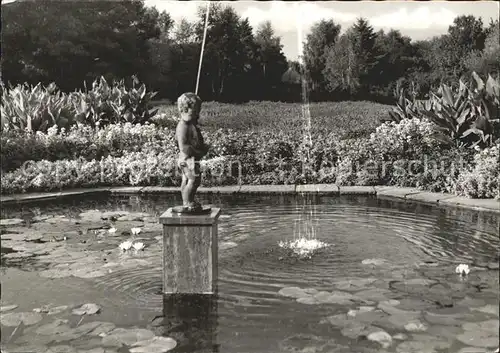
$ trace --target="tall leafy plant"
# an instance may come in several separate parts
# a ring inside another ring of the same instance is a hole
[[[424,101],[418,100],[415,98],[415,94],[411,94],[406,88],[401,85],[401,82],[397,82],[396,88],[394,90],[394,95],[397,100],[396,105],[388,113],[390,117],[381,119],[381,122],[390,122],[392,121],[398,123],[404,119],[408,119],[417,118],[421,116],[420,110],[432,110],[432,103],[430,100]]]
[[[442,84],[437,94],[431,92],[432,109],[429,110],[425,109],[420,111],[424,116],[437,125],[437,131],[436,138],[446,144],[455,144],[459,146],[470,147],[478,146],[481,148],[491,146],[498,132],[495,132],[494,124],[498,121],[499,95],[498,92],[499,82],[489,76],[486,83],[475,73],[473,73],[473,82],[468,86],[460,79],[458,90],[454,90],[446,84]]]
[[[126,122],[142,124],[146,122],[157,113],[157,110],[150,110],[149,105],[156,92],[147,92],[144,84],[139,85],[139,81],[133,76],[132,88],[126,88],[125,79],[109,84],[103,76],[99,79],[93,82],[92,89],[84,92],[75,92],[74,107],[76,113],[77,121],[92,126],[104,126],[113,123]]]
[[[2,82],[1,87],[2,100],[0,105],[1,123],[0,131],[5,131],[34,132],[39,131],[46,132],[48,128],[54,125],[67,128],[74,123],[72,108],[69,96],[64,93],[60,92],[55,84],[51,84],[45,88],[41,83],[33,86],[27,84],[19,85],[12,87],[6,87]]]

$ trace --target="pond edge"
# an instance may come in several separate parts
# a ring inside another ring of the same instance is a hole
[[[307,184],[305,185],[245,185],[210,187],[200,187],[197,193],[230,194],[316,194],[332,196],[340,196],[349,195],[366,196],[371,195],[381,199],[394,199],[405,202],[431,204],[437,206],[456,207],[500,214],[500,200],[492,199],[473,199],[445,193],[437,193],[424,191],[414,188],[387,186],[340,186],[333,184]],[[6,195],[0,196],[0,203],[3,208],[8,205],[35,201],[41,201],[54,200],[65,197],[98,194],[171,194],[180,193],[179,187],[138,186],[140,187],[104,187],[84,189],[73,189],[57,192],[33,193]]]

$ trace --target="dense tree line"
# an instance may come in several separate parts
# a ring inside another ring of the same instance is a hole
[[[282,50],[281,39],[275,33],[271,24],[267,22],[254,29],[246,18],[242,18],[231,7],[212,2],[200,81],[199,94],[206,100],[230,101],[265,100],[301,100],[301,75],[306,73],[311,100],[334,100],[365,99],[392,102],[394,87],[398,84],[411,86],[415,95],[422,96],[432,87],[442,82],[452,82],[474,70],[480,73],[496,73],[500,65],[499,21],[484,25],[481,19],[470,16],[458,16],[445,34],[425,41],[413,41],[396,30],[376,32],[366,19],[358,19],[354,25],[344,30],[333,20],[323,20],[314,25],[306,40],[303,56],[304,68],[297,62],[287,62]],[[65,91],[83,88],[100,75],[110,79],[120,79],[135,75],[152,90],[159,91],[157,97],[174,99],[183,92],[195,90],[205,19],[205,8],[200,6],[197,21],[191,23],[185,19],[175,23],[168,13],[144,6],[142,0],[129,0],[114,2],[98,0],[84,1],[19,0],[2,6],[2,80],[12,83],[55,83]]]

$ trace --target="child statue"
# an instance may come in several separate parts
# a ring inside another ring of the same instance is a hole
[[[205,144],[200,130],[198,126],[198,121],[201,108],[201,99],[196,94],[188,92],[180,96],[177,101],[178,109],[181,118],[176,129],[176,136],[180,152],[178,159],[178,166],[182,174],[181,192],[184,206],[175,208],[177,212],[190,213],[196,213],[203,212],[204,209],[199,202],[195,201],[195,194],[201,182],[200,164],[199,160],[207,154],[209,146]]]

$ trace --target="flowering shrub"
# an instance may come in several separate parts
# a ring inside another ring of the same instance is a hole
[[[454,188],[454,182],[460,172],[470,161],[470,150],[454,148],[440,148],[439,141],[432,139],[436,127],[426,120],[415,119],[402,119],[399,123],[391,122],[384,123],[373,132],[367,140],[362,138],[342,140],[337,145],[337,152],[340,158],[337,168],[337,176],[336,183],[340,185],[389,185],[415,187],[433,191],[446,191],[451,192]]]
[[[499,154],[500,144],[497,144],[478,152],[474,157],[474,162],[473,167],[464,170],[459,176],[455,186],[456,193],[469,197],[478,198],[500,198],[500,152]]]
[[[74,125],[67,131],[63,128],[58,132],[56,127],[52,127],[45,133],[39,131],[35,133],[4,132],[0,137],[0,153],[3,171],[11,171],[22,166],[27,161],[36,161],[43,160],[54,161],[64,159],[75,159],[82,158],[86,160],[98,159],[109,156],[119,157],[126,153],[147,150],[157,152],[173,151],[176,147],[174,131],[158,128],[151,124],[142,125],[127,123],[120,123],[107,126],[101,129],[97,129],[82,125]]]

